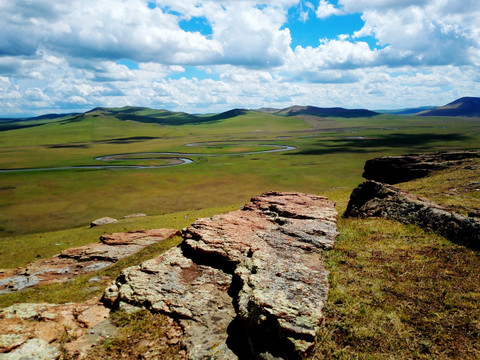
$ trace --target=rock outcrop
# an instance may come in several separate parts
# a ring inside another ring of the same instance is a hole
[[[461,164],[466,161],[473,158],[480,158],[480,151],[475,150],[469,151],[451,151],[420,154],[415,154],[396,156],[389,156],[371,159],[365,162],[363,177],[368,180],[372,180],[389,184],[394,184],[428,176],[431,172],[444,169]]]
[[[32,286],[69,280],[75,276],[100,270],[111,265],[121,259],[132,255],[148,246],[180,234],[179,230],[171,229],[157,229],[153,230],[143,230],[126,233],[116,233],[108,235],[104,235],[100,238],[101,242],[64,250],[59,254],[51,258],[40,260],[30,264],[24,268],[0,270],[0,294],[18,291]]]
[[[172,249],[154,259],[124,270],[114,284],[106,289],[103,301],[113,307],[129,309],[144,307],[154,312],[161,312],[178,321],[184,332],[183,340],[190,359],[283,358],[301,358],[311,349],[323,317],[323,310],[328,291],[328,273],[323,263],[322,256],[323,251],[332,247],[336,236],[336,213],[333,203],[323,197],[298,193],[284,193],[270,192],[254,198],[240,210],[206,219],[199,219],[183,231],[184,240],[180,247]]]
[[[441,235],[450,240],[476,249],[480,248],[480,222],[472,217],[468,217],[452,212],[445,208],[437,204],[433,203],[392,186],[373,181],[366,181],[358,186],[352,193],[344,215],[346,217],[357,217],[361,218],[374,217],[381,217],[398,221],[403,223],[414,224],[422,228],[430,230]]]
[[[16,304],[4,309],[0,309],[0,355],[1,359],[58,359],[61,354],[61,347],[64,346],[69,353],[77,358],[88,351],[92,344],[96,343],[99,339],[109,337],[115,333],[115,328],[108,320],[109,310],[95,299],[81,304],[63,304],[59,305],[49,304]],[[67,343],[62,343],[67,339],[71,340]]]

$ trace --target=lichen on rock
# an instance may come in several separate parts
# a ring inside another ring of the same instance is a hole
[[[127,269],[105,293],[104,300],[108,305],[127,308],[144,307],[155,312],[160,312],[174,318],[183,328],[185,345],[190,359],[214,358],[219,359],[233,359],[243,356],[254,358],[299,358],[307,354],[314,344],[316,334],[323,319],[323,310],[328,292],[328,272],[323,264],[322,255],[323,251],[332,247],[336,236],[336,213],[333,203],[323,197],[298,193],[269,192],[254,198],[240,210],[206,219],[199,219],[182,231],[184,240],[180,246],[140,265]]]

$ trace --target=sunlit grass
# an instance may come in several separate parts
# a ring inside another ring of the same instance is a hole
[[[472,212],[480,212],[480,179],[479,175],[480,169],[480,159],[472,159],[454,168],[435,173],[428,177],[397,185],[401,188],[421,196],[448,207],[464,215],[467,215]]]

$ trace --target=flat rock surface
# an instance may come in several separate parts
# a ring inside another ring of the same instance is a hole
[[[475,150],[469,151],[451,151],[431,153],[403,155],[397,156],[387,156],[368,160],[365,164],[363,176],[365,179],[372,180],[389,184],[394,184],[428,176],[433,171],[437,171],[461,164],[467,160],[474,158],[480,158],[480,151]]]
[[[382,217],[399,221],[403,223],[414,224],[420,227],[437,233],[454,242],[462,244],[476,249],[480,247],[480,222],[476,219],[472,217],[467,217],[453,212],[439,205],[402,190],[389,185],[373,181],[366,181],[358,186],[352,193],[344,215],[346,217],[357,217],[361,218],[374,217]]]
[[[218,269],[207,266],[195,264],[192,260],[184,257],[180,248],[173,248],[156,258],[145,262],[138,266],[125,269],[116,283],[106,290],[104,297],[104,302],[114,302],[119,301],[119,307],[127,309],[142,306],[152,311],[166,314],[178,320],[180,324],[184,329],[184,341],[189,350],[190,358],[201,359],[201,354],[209,354],[223,358],[234,358],[234,354],[230,351],[226,345],[227,336],[226,329],[236,316],[231,297],[227,294],[233,276]]]
[[[274,356],[284,358],[299,358],[307,354],[312,347],[320,324],[323,318],[323,309],[328,291],[327,271],[324,266],[322,256],[323,251],[332,247],[336,236],[336,213],[333,203],[323,197],[298,193],[284,193],[270,192],[254,198],[240,210],[206,219],[199,219],[183,231],[184,241],[179,248],[172,249],[159,257],[148,261],[138,266],[126,269],[113,285],[107,289],[103,299],[108,304],[125,308],[142,307],[166,314],[177,320],[183,328],[188,357],[192,359],[205,359],[266,358]]]
[[[121,259],[130,256],[148,246],[171,237],[180,234],[176,229],[156,229],[154,230],[143,230],[125,233],[117,233],[101,236],[101,242],[64,250],[59,254],[47,259],[43,259],[30,264],[24,268],[1,270],[0,275],[0,294],[18,291],[32,286],[56,282],[65,281],[79,275],[100,270],[111,265]]]
[[[84,303],[55,305],[51,304],[16,304],[4,309],[0,309],[0,355],[1,359],[57,359],[61,356],[60,345],[61,341],[67,336],[70,340],[65,344],[71,354],[80,357],[88,351],[91,344],[95,342],[101,337],[111,336],[115,330],[112,326],[108,327],[108,320],[109,310],[95,299]],[[108,329],[108,332],[98,332],[95,338],[91,334],[95,334],[97,329]]]

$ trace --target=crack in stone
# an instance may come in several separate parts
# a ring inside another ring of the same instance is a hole
[[[171,249],[157,258],[123,271],[123,275],[105,292],[104,301],[112,306],[126,307],[151,304],[150,310],[163,313],[178,321],[184,332],[183,341],[190,359],[212,358],[221,359],[247,359],[273,356],[296,359],[306,355],[313,345],[318,328],[323,318],[323,308],[328,291],[328,272],[323,264],[322,251],[332,247],[336,235],[336,213],[333,203],[323,197],[298,193],[270,192],[254,198],[240,210],[206,219],[200,219],[182,232],[184,242],[177,248]],[[289,214],[289,217],[272,215],[272,203],[277,214]]]

